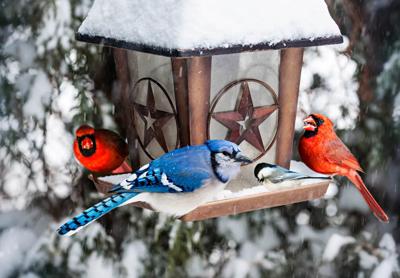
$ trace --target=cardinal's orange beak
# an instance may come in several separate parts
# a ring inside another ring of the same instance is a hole
[[[92,148],[93,146],[93,142],[92,140],[88,138],[84,138],[81,143],[82,148],[88,150]]]
[[[303,120],[304,124],[303,129],[307,131],[315,131],[317,127],[317,122],[316,124],[315,120],[310,116],[308,117]]]

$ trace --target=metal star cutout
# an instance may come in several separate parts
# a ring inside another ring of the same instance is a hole
[[[156,109],[155,105],[155,101],[154,94],[150,80],[149,79],[147,89],[147,93],[146,106],[141,104],[135,103],[134,106],[140,117],[143,121],[145,125],[144,134],[144,140],[143,144],[145,149],[153,139],[156,139],[159,144],[164,151],[168,153],[168,149],[163,132],[162,131],[162,127],[174,116],[173,113],[168,112]]]
[[[248,83],[249,82],[243,81],[241,85],[238,102],[234,111],[222,112],[216,112],[212,114],[212,117],[221,124],[228,128],[228,132],[225,139],[231,141],[239,145],[244,139],[259,151],[262,152],[265,150],[259,127],[278,107],[277,105],[270,105],[254,107]]]

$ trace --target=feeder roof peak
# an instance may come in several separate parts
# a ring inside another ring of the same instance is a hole
[[[267,49],[277,49],[289,47],[302,47],[343,42],[340,30],[330,15],[324,0],[204,0],[95,0],[94,4],[77,32],[77,39],[82,41],[105,44],[110,46],[135,50],[168,56],[198,56],[231,53]]]

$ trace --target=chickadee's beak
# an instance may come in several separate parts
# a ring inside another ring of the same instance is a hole
[[[303,120],[304,124],[303,129],[307,131],[315,131],[317,127],[317,125],[314,119],[310,116],[308,117]]]
[[[242,153],[237,153],[237,155],[235,157],[235,161],[240,162],[243,164],[241,165],[246,165],[252,163],[252,160],[251,160],[247,157],[241,154]]]

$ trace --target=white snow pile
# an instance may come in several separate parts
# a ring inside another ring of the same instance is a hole
[[[385,233],[379,243],[380,250],[384,258],[382,262],[375,268],[371,275],[371,278],[387,278],[391,277],[394,272],[400,271],[398,259],[398,255],[396,251],[396,242],[391,234]]]
[[[6,277],[22,265],[26,254],[34,244],[37,237],[32,231],[26,228],[18,227],[15,227],[8,229],[0,234],[0,262],[2,266],[0,269],[0,277]]]
[[[47,228],[50,218],[35,209],[30,209],[29,211],[19,210],[11,210],[7,212],[2,211],[0,215],[0,277],[11,277],[15,271],[27,268],[27,267],[34,258],[40,260],[40,255],[36,252],[37,248],[40,243],[40,235],[42,234],[43,230]]]
[[[354,238],[350,236],[345,236],[338,234],[333,234],[329,239],[327,243],[324,251],[322,257],[324,261],[330,262],[334,260],[336,258],[340,251],[343,246],[356,242],[355,238]]]
[[[396,249],[396,244],[392,235],[386,232],[382,237],[379,243],[379,248],[375,248],[373,252],[367,252],[366,250],[355,247],[356,252],[358,253],[360,266],[366,270],[373,270],[370,277],[375,278],[390,278],[395,272],[399,271],[398,256]],[[338,257],[340,257],[340,253],[343,247],[350,244],[360,245],[359,240],[351,236],[342,235],[336,232],[330,236],[323,252],[322,259],[326,262],[332,262]]]
[[[279,42],[303,39],[312,40],[340,35],[340,30],[329,14],[326,4],[323,0],[309,0],[305,1],[289,0],[246,0],[151,0],[96,0],[87,17],[79,28],[78,32],[85,35],[102,37],[159,47],[188,49],[201,48],[226,47],[237,44],[248,45],[263,43],[275,44]]]
[[[142,261],[146,259],[149,254],[148,253],[147,247],[144,242],[139,240],[135,240],[126,245],[124,248],[122,263],[126,269],[127,273],[127,277],[139,277],[144,274],[144,267]]]
[[[224,260],[224,257],[229,258],[223,269],[221,277],[235,277],[239,278],[250,277],[264,277],[258,273],[258,267],[262,265],[262,268],[270,270],[276,267],[286,259],[280,254],[279,247],[281,243],[280,238],[274,229],[269,225],[264,225],[259,234],[250,238],[249,239],[250,229],[248,221],[244,218],[231,218],[223,217],[218,219],[218,234],[224,234],[229,240],[229,245],[233,248],[237,249],[237,253],[213,252],[210,256],[210,262]],[[274,216],[270,220],[279,225],[279,214]],[[240,242],[239,246],[235,245]],[[283,226],[282,228],[286,230]]]
[[[113,184],[117,184],[128,178],[133,174],[130,173],[126,173],[128,174],[118,174],[106,176],[98,178],[100,180],[104,182],[107,182]]]

